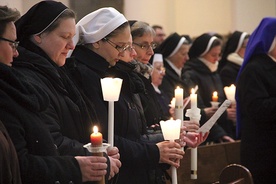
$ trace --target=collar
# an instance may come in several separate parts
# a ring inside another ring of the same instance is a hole
[[[165,59],[172,69],[176,72],[180,79],[182,71],[182,70],[177,68],[170,60],[166,59]]]
[[[241,57],[236,53],[232,53],[228,55],[227,58],[228,61],[238,65],[241,66],[243,62],[243,58]]]
[[[159,94],[161,94],[161,92],[159,88],[155,85],[152,83],[151,83],[156,93],[157,92]]]
[[[205,64],[210,70],[212,72],[213,72],[217,71],[218,65],[218,61],[214,63],[212,63],[208,61],[201,57],[199,57],[199,60]]]

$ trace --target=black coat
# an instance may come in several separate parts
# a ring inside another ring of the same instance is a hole
[[[203,102],[204,107],[211,107],[212,96],[214,91],[218,91],[218,102],[223,103],[226,98],[221,80],[219,74],[216,72],[211,72],[209,68],[201,61],[198,59],[192,59],[187,62],[184,67],[184,75],[187,75],[192,81],[198,85],[198,94],[201,98]],[[217,142],[216,141],[223,136],[226,135],[233,137],[235,136],[234,131],[233,133],[234,127],[234,126],[232,122],[228,120],[227,119],[227,112],[226,112],[219,118],[218,123],[218,125],[222,127],[223,129],[217,127],[217,128],[213,127],[211,130],[209,137],[208,135],[208,140]]]
[[[237,85],[238,103],[240,107],[241,122],[241,163],[249,169],[253,175],[254,183],[258,184],[265,183],[276,183],[276,177],[275,179],[276,169],[276,125],[276,63],[268,55],[260,55],[252,58],[245,67],[240,76]]]
[[[162,84],[160,88],[171,98],[175,97],[174,96],[174,91],[177,86],[178,86],[184,89],[184,97],[187,97],[190,93],[191,88],[194,88],[196,84],[191,78],[190,74],[183,71],[185,70],[183,68],[182,71],[181,77],[177,74],[169,64],[165,60],[164,65],[166,69],[166,74],[163,79]],[[211,131],[206,141],[207,142],[216,140],[220,137],[227,134],[225,133],[223,129],[219,126],[215,124],[211,130]],[[200,124],[202,125],[208,120],[206,115],[203,109],[206,107],[204,104],[202,99],[199,93],[197,93],[198,99],[198,108],[202,109],[200,110],[201,115]],[[185,117],[183,118],[187,119],[189,118]]]
[[[223,84],[223,86],[230,86],[232,84],[236,85],[236,78],[238,74],[240,67],[240,65],[228,61],[223,67],[220,71],[220,74],[221,80]]]
[[[83,148],[83,144],[90,142],[89,136],[92,131],[92,126],[90,118],[88,115],[86,107],[81,96],[77,91],[74,85],[59,67],[47,57],[45,53],[37,47],[32,45],[28,48],[34,52],[32,52],[23,48],[19,48],[19,57],[15,58],[13,63],[13,67],[27,77],[31,83],[38,85],[46,92],[50,100],[50,103],[46,110],[41,114],[44,122],[50,131],[61,155],[91,155],[87,150]]]
[[[120,158],[122,165],[118,177],[118,182],[123,184],[128,183],[138,184],[142,183],[149,184],[148,174],[148,170],[154,168],[158,165],[159,157],[159,152],[156,144],[144,143],[139,139],[138,131],[141,134],[140,130],[135,130],[133,126],[137,126],[129,121],[123,122],[115,122],[119,118],[115,115],[114,123],[115,123],[115,139],[114,144],[119,148],[121,157]],[[70,73],[72,78],[79,87],[88,98],[96,107],[97,114],[103,116],[100,119],[100,123],[105,136],[107,137],[107,103],[103,101],[100,79],[111,75],[108,74],[109,64],[105,59],[92,51],[82,46],[77,46],[72,55],[76,59],[76,63],[67,63],[66,68]],[[129,113],[133,107],[130,107],[128,110],[119,112],[124,120],[124,118],[135,118],[135,116],[132,117]],[[135,135],[128,133],[129,130],[136,132]],[[122,127],[123,131],[117,128],[117,124]],[[125,101],[125,102],[128,106],[129,102]],[[115,103],[115,109],[117,106],[116,101]],[[130,98],[126,98],[124,99],[130,100]],[[126,107],[126,105],[122,105],[122,107]]]
[[[25,81],[24,76],[17,72],[12,68],[0,63],[0,71],[1,75],[0,82],[0,94],[1,98],[0,103],[0,117],[7,129],[16,149],[20,166],[22,182],[28,184],[38,184],[36,183],[45,184],[54,183],[58,181],[61,183],[68,183],[72,181],[75,183],[81,183],[82,177],[77,160],[71,156],[67,156],[59,157],[58,151],[50,133],[46,127],[44,122],[42,122],[39,112],[43,111],[48,105],[48,98],[44,91],[39,88],[30,85],[30,81]]]
[[[2,122],[1,120],[0,122],[0,166],[1,164],[0,171],[0,183],[7,184],[21,184],[21,180],[19,166],[17,155],[17,153],[15,149],[12,141],[5,127]]]

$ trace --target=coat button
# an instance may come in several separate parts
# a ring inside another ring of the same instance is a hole
[[[55,184],[60,184],[60,182],[59,181],[55,181]]]

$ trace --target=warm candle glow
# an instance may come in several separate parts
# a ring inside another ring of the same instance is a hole
[[[212,101],[214,102],[218,102],[218,94],[216,90],[214,93],[213,91]]]
[[[120,93],[122,83],[122,79],[118,78],[113,78],[108,77],[101,79],[101,83],[103,95],[104,100],[107,101],[118,101]]]
[[[236,88],[234,84],[230,85],[232,86],[225,86],[224,89],[227,99],[232,101],[233,103],[235,100],[235,94]]]
[[[98,133],[98,127],[96,126],[93,127],[93,132],[90,136],[90,139],[92,147],[98,147],[102,146],[103,138],[102,139],[102,135],[99,131]]]
[[[175,120],[169,119],[171,120],[164,121],[160,121],[160,124],[165,141],[166,140],[170,140],[172,141],[176,139],[179,139],[180,134],[181,120],[179,119]]]
[[[175,99],[174,97],[171,101],[170,106],[174,108],[175,106]]]

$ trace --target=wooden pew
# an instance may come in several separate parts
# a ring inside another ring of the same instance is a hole
[[[240,164],[240,141],[232,143],[225,143],[202,146],[198,147],[198,163],[197,174],[198,172],[197,178],[199,179],[194,180],[190,179],[190,174],[191,148],[186,149],[184,157],[181,161],[181,166],[177,170],[178,180],[178,184],[210,184],[214,183],[219,180],[220,173],[226,166],[232,163]]]

